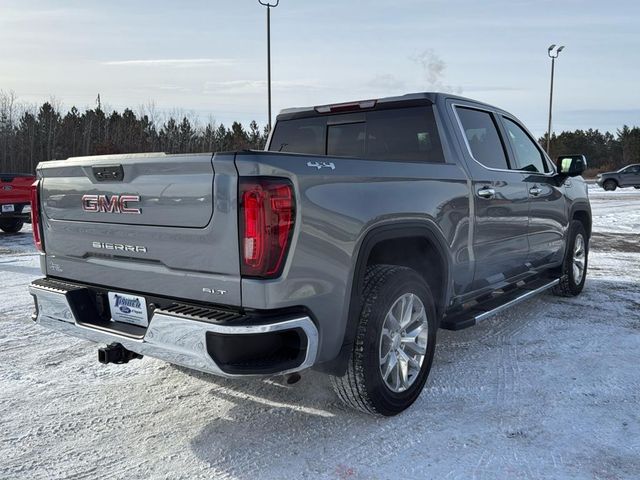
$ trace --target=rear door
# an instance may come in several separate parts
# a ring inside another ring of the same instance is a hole
[[[478,289],[493,286],[528,270],[527,261],[529,248],[527,235],[528,231],[528,194],[525,180],[526,175],[521,172],[510,170],[507,151],[498,122],[493,111],[472,104],[457,103],[451,104],[459,129],[459,134],[472,179],[472,192],[474,197],[475,221],[473,247],[475,262],[474,289]]]
[[[559,184],[552,168],[540,146],[520,123],[514,118],[501,113],[500,117],[511,153],[510,162],[512,169],[521,171],[525,177],[529,201],[529,256],[528,261],[535,267],[540,267],[560,261],[564,252],[563,245],[565,233],[568,226],[566,199],[563,184]]]
[[[51,276],[121,290],[185,299],[235,305],[241,305],[237,223],[237,176],[233,154],[223,155],[200,154],[186,155],[140,154],[132,155],[81,158],[40,163],[39,174],[42,178],[41,202],[47,274]]]

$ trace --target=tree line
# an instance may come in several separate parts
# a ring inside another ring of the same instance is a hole
[[[121,112],[100,107],[80,111],[75,106],[65,112],[53,101],[46,102],[38,107],[24,105],[17,101],[15,94],[0,91],[0,173],[33,173],[37,164],[42,161],[90,155],[144,152],[192,153],[264,148],[268,134],[268,128],[262,128],[253,120],[246,129],[240,122],[233,122],[229,128],[210,119],[203,125],[196,115],[177,112],[167,115],[160,114],[153,104],[139,107],[137,113],[128,108]]]
[[[81,112],[75,106],[65,112],[56,101],[45,102],[39,107],[26,105],[18,101],[14,93],[0,91],[0,173],[23,172],[34,172],[37,164],[42,161],[89,155],[142,152],[192,153],[264,148],[268,134],[268,127],[261,128],[254,120],[246,128],[239,122],[233,122],[229,128],[210,119],[203,125],[195,115],[178,112],[167,115],[160,114],[152,103],[138,108],[137,113],[128,107],[121,112],[98,106]],[[550,152],[552,159],[561,154],[578,153],[586,154],[591,174],[601,171],[617,169],[630,163],[640,163],[640,128],[625,125],[614,134],[593,129],[568,131],[552,135]],[[542,146],[546,146],[546,135],[538,140]]]
[[[550,155],[552,159],[564,154],[585,154],[589,166],[586,176],[593,176],[599,172],[615,170],[632,163],[640,163],[640,128],[625,125],[616,131],[615,135],[609,132],[601,132],[596,129],[565,131],[558,134],[551,134]],[[546,134],[538,140],[541,145],[546,146],[547,138]]]

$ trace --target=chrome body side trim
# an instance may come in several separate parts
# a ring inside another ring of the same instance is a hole
[[[36,311],[33,318],[38,324],[56,331],[101,344],[120,343],[128,350],[189,368],[225,377],[261,376],[252,374],[230,374],[225,372],[216,364],[207,351],[206,338],[207,332],[226,334],[259,334],[294,329],[301,329],[307,337],[306,354],[301,364],[296,367],[277,373],[284,374],[302,370],[311,367],[315,362],[318,349],[318,330],[309,316],[303,316],[272,323],[259,325],[221,325],[200,321],[177,315],[158,309],[153,314],[144,337],[138,338],[122,335],[117,332],[94,328],[85,324],[78,324],[64,291],[34,285],[30,285],[29,290],[36,300]]]

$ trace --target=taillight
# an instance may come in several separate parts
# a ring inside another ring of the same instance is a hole
[[[244,177],[240,179],[239,189],[240,209],[239,228],[240,226],[241,272],[243,276],[266,278],[274,278],[281,274],[292,235],[295,218],[295,201],[291,182],[285,179],[265,177]]]
[[[39,190],[40,180],[36,180],[31,186],[30,194],[31,214],[31,219],[34,242],[36,247],[40,252],[44,252],[44,248],[40,220],[40,205]]]

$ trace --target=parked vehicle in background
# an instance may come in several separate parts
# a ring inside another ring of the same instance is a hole
[[[605,190],[610,191],[614,191],[618,188],[633,187],[640,190],[640,164],[631,164],[617,171],[598,174],[597,179],[597,184]]]
[[[30,203],[31,188],[36,178],[34,175],[26,174],[0,174],[0,230],[9,233],[16,233],[21,230],[25,222],[29,223],[31,210]]]
[[[422,93],[390,98],[286,110],[279,115],[266,151],[182,155],[148,154],[87,157],[41,163],[37,170],[39,186],[34,204],[34,236],[45,276],[29,286],[36,303],[35,322],[55,330],[107,345],[97,355],[102,363],[125,363],[143,354],[225,377],[288,374],[312,367],[332,375],[335,391],[346,404],[371,414],[394,415],[409,407],[420,395],[432,365],[438,328],[457,330],[470,327],[505,308],[548,289],[566,297],[580,294],[586,281],[591,215],[586,184],[580,176],[587,164],[583,156],[562,156],[554,166],[535,139],[513,115],[490,105],[446,94]]]

